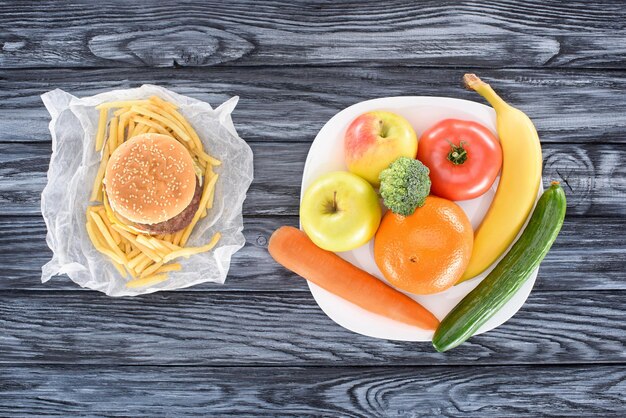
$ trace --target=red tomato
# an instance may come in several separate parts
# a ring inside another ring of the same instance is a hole
[[[424,132],[419,140],[417,158],[430,169],[431,187],[431,194],[451,200],[465,200],[475,198],[486,192],[492,185],[500,170],[502,163],[502,151],[498,139],[484,126],[476,122],[454,119],[446,119],[433,126]]]

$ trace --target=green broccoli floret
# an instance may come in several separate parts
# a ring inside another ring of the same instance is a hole
[[[413,214],[416,208],[423,206],[426,198],[430,194],[431,181],[429,177],[429,170],[426,166],[416,159],[405,157],[400,157],[390,164],[389,167],[382,171],[379,176],[380,182],[380,193],[386,206],[393,212],[400,215],[407,216]]]

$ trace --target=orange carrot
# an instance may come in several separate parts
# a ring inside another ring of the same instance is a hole
[[[429,330],[435,330],[439,324],[438,319],[429,311],[409,297],[384,283],[375,277],[344,260],[335,254],[317,247],[303,232],[293,227],[283,226],[274,232],[269,241],[269,251],[271,255],[279,264],[332,293],[373,313],[378,314],[397,321]]]

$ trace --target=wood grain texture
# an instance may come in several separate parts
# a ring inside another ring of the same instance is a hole
[[[626,409],[626,285],[624,281],[626,204],[626,172],[622,163],[626,141],[626,7],[610,0],[545,3],[539,0],[384,2],[323,1],[247,1],[121,2],[117,0],[58,2],[0,2],[0,280],[0,416],[248,416],[603,416],[623,416]],[[455,97],[482,102],[480,97],[459,87],[461,75],[472,69],[535,121],[544,147],[544,180],[561,179],[568,197],[568,217],[558,240],[542,265],[537,286],[520,312],[504,325],[442,355],[427,344],[382,341],[354,334],[333,323],[317,306],[303,281],[279,267],[267,254],[267,238],[281,224],[296,225],[300,179],[309,144],[326,121],[343,108],[360,101],[384,96],[419,95]],[[42,286],[38,269],[50,257],[38,203],[50,157],[49,117],[38,96],[57,87],[79,96],[144,84],[158,84],[216,105],[237,94],[242,98],[233,116],[238,130],[255,151],[255,178],[244,208],[246,245],[235,257],[225,286],[208,285],[134,298],[114,299],[79,288],[64,277]]]
[[[337,112],[359,101],[381,97],[415,95],[454,97],[485,103],[480,96],[461,87],[461,77],[469,68],[463,65],[458,69],[379,68],[359,67],[250,68],[172,69],[61,70],[0,70],[0,141],[49,141],[49,116],[38,96],[49,90],[60,88],[80,97],[120,88],[136,87],[146,83],[158,84],[217,106],[232,96],[239,95],[241,100],[233,115],[239,134],[248,141],[268,141],[311,142],[321,127]],[[626,143],[626,75],[626,71],[513,70],[485,70],[477,72],[508,100],[533,118],[543,142],[578,143]]]
[[[624,68],[626,52],[626,13],[619,2],[597,1],[552,2],[548,5],[538,0],[478,2],[433,0],[422,2],[392,1],[379,3],[279,1],[262,4],[258,2],[196,2],[170,5],[162,2],[136,4],[111,1],[92,2],[84,1],[65,5],[49,1],[21,3],[4,2],[0,7],[0,26],[4,28],[0,40],[0,66],[7,68],[41,67],[208,66],[219,64],[238,65],[297,65],[359,63],[369,64],[425,66],[548,67],[587,67]]]
[[[622,156],[626,149],[625,145],[543,144],[544,164],[543,180],[546,185],[553,180],[562,181],[568,200],[568,215],[576,215],[618,217],[626,215],[626,167],[622,162]],[[298,215],[301,176],[308,149],[305,144],[273,143],[251,143],[254,156],[254,180],[249,190],[244,206],[244,215]],[[47,181],[46,175],[51,151],[48,143],[0,144],[0,215],[36,215],[40,213],[40,195]]]
[[[556,290],[577,292],[583,290],[626,290],[623,271],[626,264],[626,243],[623,232],[626,228],[626,219],[568,217],[556,242],[541,265],[539,277],[535,285],[534,290]],[[183,291],[230,292],[266,291],[271,292],[309,292],[306,283],[273,261],[267,251],[267,243],[272,232],[282,225],[298,226],[298,217],[248,217],[244,219],[244,233],[247,245],[233,257],[229,275],[224,285],[206,284],[195,286]],[[50,259],[51,253],[45,242],[46,227],[42,219],[37,217],[0,217],[0,264],[3,268],[0,290],[35,290],[40,291],[81,289],[64,275],[44,284],[40,282],[41,266]]]
[[[171,292],[132,298],[109,298],[93,292],[37,292],[3,291],[0,295],[0,364],[85,364],[118,365],[146,364],[157,365],[336,365],[349,366],[372,365],[450,365],[455,364],[484,365],[489,364],[626,363],[626,323],[623,319],[623,308],[626,298],[625,291],[533,292],[524,307],[507,323],[490,332],[473,338],[461,346],[447,353],[436,353],[429,343],[411,343],[380,340],[355,334],[333,323],[318,307],[311,295],[300,293],[236,293]]]
[[[182,367],[108,367],[46,366],[38,368],[7,366],[0,377],[0,414],[14,416],[47,414],[65,416],[80,414],[104,416],[301,416],[384,417],[454,416],[472,417],[569,416],[619,416],[626,408],[626,366],[507,367],[420,367],[334,368]]]

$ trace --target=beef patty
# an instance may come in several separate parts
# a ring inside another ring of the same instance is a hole
[[[188,226],[191,222],[198,208],[201,198],[202,188],[196,178],[196,188],[191,202],[181,213],[166,221],[154,224],[144,224],[134,223],[133,225],[137,228],[145,231],[151,234],[165,234],[178,232]]]

